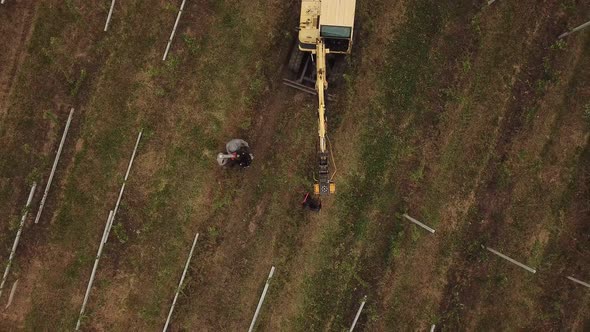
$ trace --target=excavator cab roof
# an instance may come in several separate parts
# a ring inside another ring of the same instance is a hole
[[[321,0],[320,19],[320,27],[326,26],[345,27],[352,29],[354,25],[355,10],[356,0]]]
[[[342,53],[346,54],[350,53],[352,44],[355,12],[356,0],[302,0],[301,12],[299,30],[299,49],[302,51],[315,52],[317,39],[322,38],[326,40],[326,44],[331,53]]]

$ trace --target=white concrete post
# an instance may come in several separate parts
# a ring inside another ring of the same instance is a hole
[[[20,224],[13,245],[5,271],[2,280],[0,284],[0,297],[2,294],[3,288],[10,270],[12,264],[13,258],[14,260],[16,250],[18,246],[25,221],[28,214],[29,207],[33,197],[37,183],[33,183],[25,207],[25,209],[21,218]]]
[[[114,215],[113,211],[111,210],[108,217],[99,246],[89,281],[87,287],[83,302],[81,308],[75,330],[78,331],[82,320],[85,309],[90,293],[95,276],[97,269],[102,253],[106,240],[105,240],[108,236],[109,226]]]
[[[428,226],[413,218],[406,214],[403,214],[403,218],[404,217],[415,224],[423,228],[432,233],[435,233],[435,230]]]
[[[362,311],[365,305],[367,298],[366,294],[363,298],[363,299],[357,312],[353,322],[350,328],[349,332],[352,332],[354,329],[356,325]]]
[[[40,203],[39,209],[36,216],[35,220],[35,224],[38,223],[42,213],[48,194],[57,166],[67,134],[69,129],[72,118],[74,112],[74,108],[71,108],[69,115],[62,137],[51,171],[44,193]]]
[[[536,270],[517,261],[493,249],[488,247],[485,247],[487,250],[510,262],[532,273],[536,273]]]
[[[179,11],[177,17],[172,31],[163,57],[163,61],[165,61],[167,57],[171,44],[172,41],[175,35],[176,30],[185,4],[186,0],[183,0]]]
[[[186,262],[185,267],[180,280],[169,312],[165,325],[162,332],[166,332],[168,328],[174,309],[178,296],[183,284],[193,253],[199,234],[198,232],[195,236],[190,252]]]
[[[115,0],[112,0],[112,2],[110,8],[105,25],[104,30],[105,33],[108,29],[109,25],[112,15],[115,4]]]
[[[561,34],[558,38],[560,39],[565,37],[573,33],[581,30],[589,26],[590,26],[590,21],[587,22],[575,28],[568,32]]]
[[[126,182],[130,173],[130,170],[135,158],[137,149],[140,141],[142,137],[143,129],[139,132],[134,149],[132,153],[124,179],[123,183],[120,190],[119,194],[113,213],[113,217],[111,221],[111,223],[109,227],[109,232],[118,211],[120,204],[124,191],[126,184]]]
[[[9,295],[9,297],[6,305],[5,308],[6,310],[11,305],[17,288],[19,280],[17,279],[13,284],[11,291]]]
[[[267,279],[266,283],[259,301],[249,328],[247,332],[252,332],[255,326],[256,321],[261,309],[261,307],[265,299],[267,291],[268,291],[270,281],[274,274],[275,268],[276,267],[272,266],[268,276]]]
[[[572,281],[588,288],[590,288],[590,284],[582,281],[573,277],[569,276],[566,278]]]

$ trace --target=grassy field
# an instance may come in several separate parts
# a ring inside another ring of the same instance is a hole
[[[262,331],[347,331],[363,296],[368,298],[357,328],[369,331],[424,330],[434,324],[446,330],[583,330],[590,329],[590,292],[564,277],[590,281],[590,154],[587,147],[590,134],[590,33],[584,31],[558,41],[556,36],[588,20],[590,6],[582,0],[520,1],[469,1],[383,0],[357,2],[355,43],[343,84],[332,90],[338,100],[328,104],[329,131],[337,166],[337,195],[326,200],[319,215],[300,210],[301,194],[311,189],[315,162],[316,106],[314,98],[281,85],[298,18],[299,3],[274,0],[188,0],[168,60],[161,59],[181,1],[118,1],[108,33],[102,32],[110,2],[64,1],[8,2],[0,8],[0,44],[11,50],[1,56],[0,111],[0,209],[0,259],[8,258],[22,207],[32,181],[44,187],[70,106],[77,109],[40,225],[27,223],[8,284],[20,280],[13,304],[1,313],[0,326],[6,330],[71,330],[75,325],[108,211],[114,207],[138,131],[144,133],[112,232],[105,249],[83,323],[84,331],[156,330],[162,328],[195,231],[201,235],[172,320],[173,331],[231,331],[247,329],[271,265],[277,268],[256,329]],[[221,170],[213,158],[233,136],[249,141],[256,159],[245,171]],[[490,246],[538,270],[533,275],[490,254],[482,246]],[[404,212],[437,229],[433,235],[403,219]],[[31,215],[35,214],[42,190],[38,188]]]

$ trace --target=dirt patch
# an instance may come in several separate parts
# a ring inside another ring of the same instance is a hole
[[[96,296],[104,299],[108,299],[105,304],[99,306],[94,315],[94,325],[97,330],[107,331],[112,330],[115,326],[124,325],[129,315],[126,311],[126,305],[131,290],[136,286],[136,282],[134,276],[124,275],[116,275],[108,282],[111,282],[113,286],[107,288],[105,293]],[[106,271],[100,271],[104,274],[111,275],[113,274]]]

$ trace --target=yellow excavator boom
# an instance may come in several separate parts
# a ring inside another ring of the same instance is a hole
[[[326,54],[330,52],[326,48],[322,39],[318,38],[316,42],[316,48],[315,52],[316,58],[316,88],[318,99],[318,125],[319,147],[318,155],[319,167],[319,176],[318,181],[314,186],[314,190],[315,194],[326,195],[331,194],[335,192],[335,185],[331,180],[329,172],[329,154],[327,144],[327,123],[325,113],[325,91],[328,87],[328,84],[326,76]]]
[[[325,62],[326,52],[325,45],[321,39],[318,39],[316,46],[316,88],[318,99],[318,113],[319,123],[318,130],[319,138],[320,152],[326,152],[326,132],[325,105],[325,91],[328,87],[328,83],[326,77],[326,60]]]
[[[302,0],[297,45],[297,51],[315,53],[316,79],[315,91],[318,97],[318,126],[319,146],[318,153],[319,165],[318,178],[314,186],[314,193],[322,195],[328,195],[335,192],[335,185],[331,180],[329,172],[329,158],[330,154],[328,146],[325,100],[328,85],[326,73],[326,55],[330,53],[343,55],[350,54],[352,45],[356,0]],[[300,84],[289,81],[289,85],[302,89]],[[307,62],[303,71],[305,73]],[[303,91],[309,92],[304,87]]]

